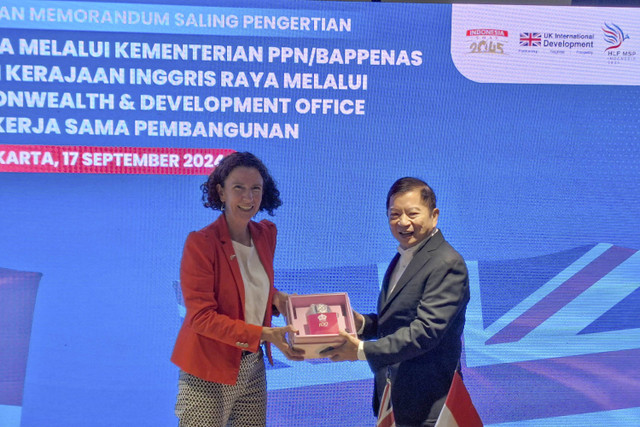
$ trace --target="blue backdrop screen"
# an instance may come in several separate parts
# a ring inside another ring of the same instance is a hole
[[[442,232],[468,263],[472,295],[464,337],[463,371],[466,385],[485,424],[505,426],[630,425],[640,421],[640,254],[640,142],[638,130],[640,109],[640,9],[323,2],[99,2],[7,0],[0,9],[0,426],[176,426],[174,411],[178,369],[168,361],[184,313],[178,281],[181,252],[187,234],[212,222],[217,215],[201,206],[199,186],[221,157],[233,151],[251,151],[263,160],[277,181],[284,203],[273,218],[279,230],[275,264],[276,287],[301,294],[347,291],[356,311],[374,312],[381,278],[397,247],[386,222],[385,192],[398,177],[410,175],[425,179],[437,192]],[[293,364],[278,353],[268,372],[269,426],[367,426],[375,423],[371,409],[372,375],[366,362],[334,364],[318,359]]]

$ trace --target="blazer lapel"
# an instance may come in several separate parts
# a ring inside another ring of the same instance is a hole
[[[390,263],[385,273],[382,284],[381,290],[379,295],[378,304],[378,312],[381,313],[386,304],[389,285],[390,279],[393,271],[400,257],[400,256],[397,252],[396,254]]]
[[[389,304],[400,292],[405,285],[415,276],[431,257],[431,251],[435,250],[441,243],[444,240],[441,232],[439,231],[429,239],[422,248],[418,250],[393,289],[391,294],[387,295],[382,308],[384,310]],[[400,255],[398,254],[390,266],[385,276],[385,280],[388,287],[388,281]],[[383,313],[380,309],[379,313]]]
[[[245,294],[244,283],[242,279],[242,276],[237,258],[228,229],[228,227],[224,213],[220,216],[219,227],[217,227],[217,233],[225,255],[225,259],[229,266],[233,276],[235,285],[241,300],[241,306],[245,307]]]
[[[416,253],[404,272],[393,289],[392,293],[388,296],[387,301],[391,301],[413,277],[422,267],[428,260],[431,256],[427,250],[425,250],[426,245],[422,248]]]

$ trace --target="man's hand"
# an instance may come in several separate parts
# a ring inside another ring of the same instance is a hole
[[[343,330],[341,330],[340,335],[344,338],[344,342],[341,344],[336,346],[332,349],[322,353],[323,356],[328,357],[331,361],[335,362],[342,361],[354,361],[358,360],[357,352],[360,340],[354,337]]]
[[[284,327],[263,327],[262,329],[261,340],[269,342],[273,344],[290,360],[300,361],[304,360],[304,350],[293,348],[289,346],[286,336],[289,333],[294,333],[298,332],[291,324]]]
[[[362,327],[364,323],[365,320],[363,315],[359,313],[354,310],[352,310],[354,318],[355,328],[355,332],[358,333]]]

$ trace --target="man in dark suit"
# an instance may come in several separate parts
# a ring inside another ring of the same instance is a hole
[[[342,332],[345,343],[325,354],[334,361],[353,360],[366,360],[375,374],[373,406],[377,415],[387,377],[391,382],[391,399],[397,426],[433,426],[443,406],[461,355],[461,338],[465,321],[465,312],[469,297],[468,272],[463,258],[445,240],[437,225],[439,215],[434,192],[426,183],[416,178],[404,177],[393,183],[387,197],[387,211],[391,232],[399,243],[398,252],[387,269],[378,301],[377,314],[362,315],[354,311],[356,326],[363,341]]]

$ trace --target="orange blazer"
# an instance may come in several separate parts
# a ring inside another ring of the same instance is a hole
[[[258,352],[262,327],[245,323],[244,318],[245,296],[244,285],[224,213],[216,221],[202,229],[189,234],[184,247],[180,271],[180,281],[186,309],[186,315],[175,344],[171,360],[184,371],[208,381],[234,385],[237,379],[243,350]],[[249,227],[255,247],[270,282],[269,296],[263,326],[271,326],[272,302],[275,291],[273,263],[276,241],[277,227],[267,219],[258,223],[251,220]],[[267,355],[272,364],[270,348],[267,344]]]

